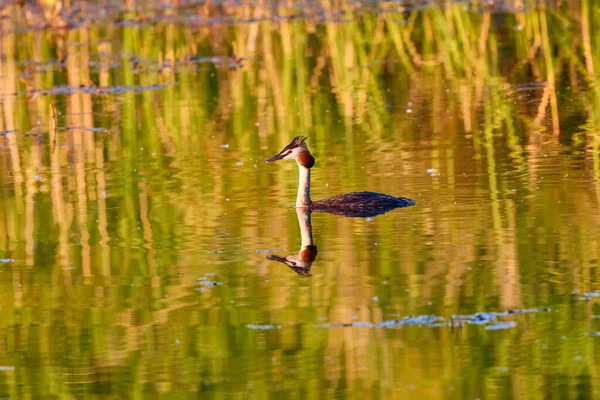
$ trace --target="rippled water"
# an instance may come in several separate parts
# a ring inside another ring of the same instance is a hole
[[[599,44],[595,40],[600,14],[587,2],[540,7],[511,1],[481,9],[476,2],[453,5],[307,2],[303,7],[255,7],[227,3],[75,4],[61,8],[49,0],[44,9],[32,4],[2,6],[0,44],[0,396],[15,398],[482,398],[597,398],[600,285],[596,281],[600,241],[600,146]],[[298,176],[295,162],[262,163],[298,135],[309,136],[307,144],[317,161],[312,171],[312,199],[353,191],[369,190],[415,199],[416,205],[372,218],[349,218],[323,213],[302,214],[294,209]],[[298,254],[309,222],[317,253],[305,276],[270,258]]]

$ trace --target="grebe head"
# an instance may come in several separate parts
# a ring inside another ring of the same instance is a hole
[[[291,142],[291,143],[284,147],[282,151],[276,155],[269,158],[264,161],[266,162],[270,162],[278,160],[296,160],[298,164],[307,168],[312,168],[315,163],[315,158],[312,156],[305,143],[307,137],[301,136],[296,136]]]
[[[317,247],[313,245],[308,245],[301,249],[297,255],[294,254],[283,257],[275,255],[268,255],[267,259],[280,262],[285,264],[301,276],[309,277],[313,276],[310,273],[311,267],[318,253]]]

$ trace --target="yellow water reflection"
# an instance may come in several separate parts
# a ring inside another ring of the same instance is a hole
[[[96,4],[46,1],[39,4],[27,2],[0,7],[0,184],[0,397],[152,397],[487,398],[597,397],[597,279],[600,177],[599,145],[600,97],[596,83],[600,48],[595,39],[600,16],[590,1],[538,7],[528,2],[507,1],[496,7],[474,2],[413,8],[389,3],[317,2],[259,7],[216,2]],[[354,191],[369,190],[414,198],[418,205],[366,220],[313,213],[311,239],[320,248],[307,280],[266,259],[267,255],[296,253],[303,244],[302,220],[292,205],[298,185],[295,164],[266,168],[261,161],[300,135],[308,136],[317,161],[311,188],[316,199]],[[451,323],[453,315],[536,308],[549,307],[551,312],[505,314],[486,324]],[[388,324],[422,315],[438,317],[447,326]]]

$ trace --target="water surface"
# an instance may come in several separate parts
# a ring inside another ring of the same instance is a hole
[[[596,39],[600,16],[590,2],[543,5],[508,1],[498,5],[374,2],[333,5],[325,2],[257,7],[228,3],[73,4],[64,6],[8,5],[1,7],[0,88],[0,396],[52,398],[597,398],[600,285],[596,281],[600,241],[600,138],[599,45]],[[294,162],[261,163],[301,134],[318,161],[312,171],[313,199],[365,189],[415,199],[416,205],[364,220],[313,212],[310,223],[318,253],[306,278],[266,256],[297,254],[302,240],[296,209],[297,168]]]

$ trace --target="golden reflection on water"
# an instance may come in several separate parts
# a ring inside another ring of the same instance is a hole
[[[304,4],[304,14],[289,19],[295,8],[197,4],[161,7],[130,2],[124,6],[83,4],[7,5],[1,8],[0,223],[0,396],[13,397],[259,397],[480,398],[597,397],[596,312],[600,172],[598,130],[600,104],[595,79],[600,67],[595,32],[600,20],[588,1],[543,9],[508,1],[503,9],[478,9],[478,3],[395,10],[387,2],[368,7],[317,2]],[[312,214],[312,236],[320,251],[305,280],[265,256],[296,253],[301,239],[294,202],[298,179],[295,165],[265,168],[261,161],[299,134],[308,136],[317,163],[313,170],[313,196],[317,199],[351,191],[368,190],[415,198],[417,205],[368,220]],[[380,327],[387,321],[429,314],[451,322],[452,315],[550,306],[551,312],[499,316],[517,326],[492,332],[483,325]]]

